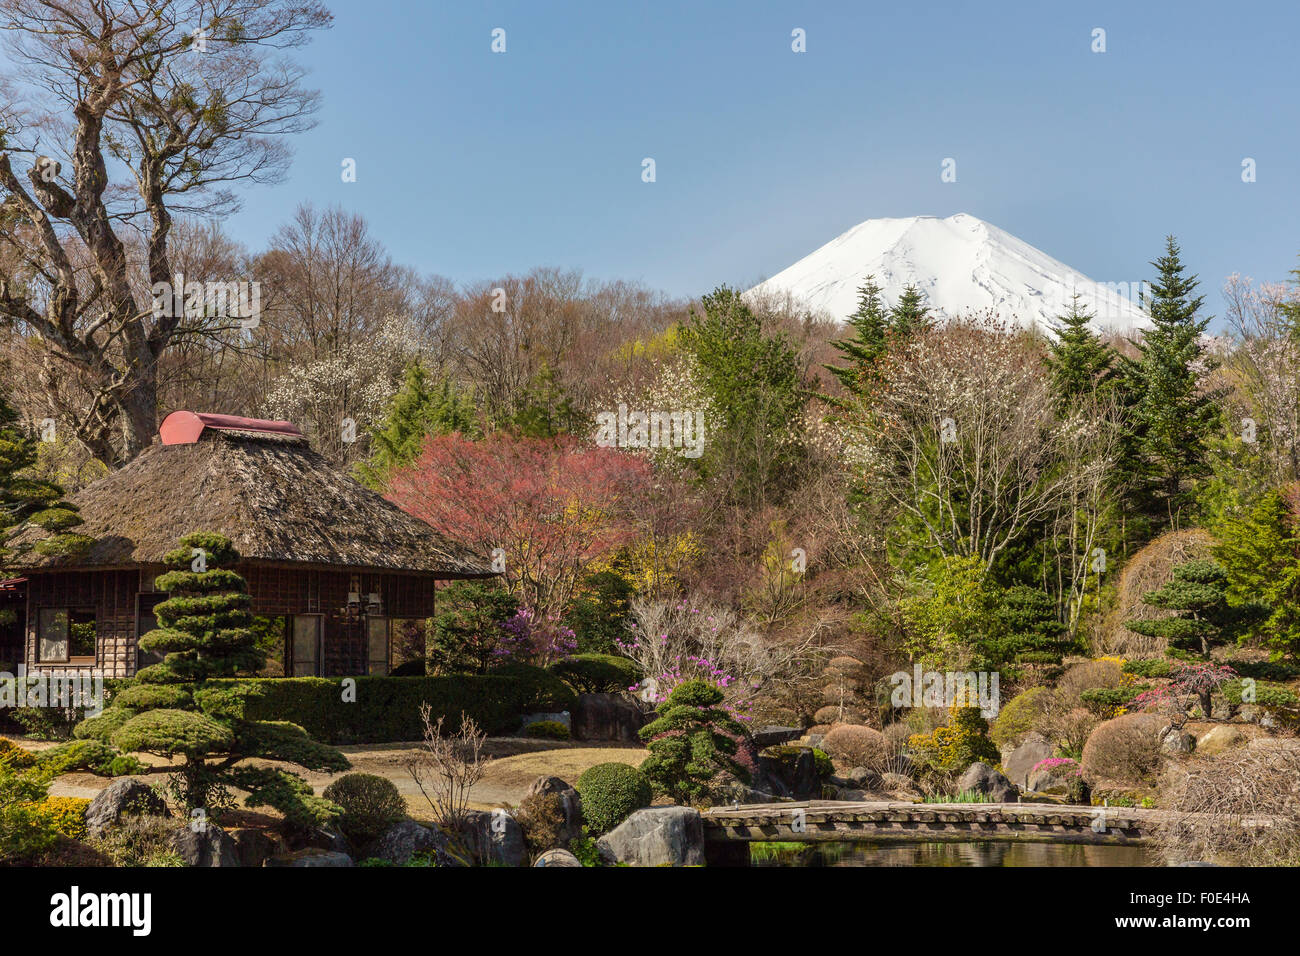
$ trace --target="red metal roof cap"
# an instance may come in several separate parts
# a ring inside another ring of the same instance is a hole
[[[232,430],[302,437],[302,433],[291,422],[262,420],[226,415],[182,411],[171,412],[162,422],[159,431],[161,442],[165,445],[189,444],[197,442],[205,429]]]

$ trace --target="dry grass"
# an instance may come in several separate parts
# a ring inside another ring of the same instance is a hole
[[[1236,865],[1300,865],[1300,749],[1278,747],[1233,749],[1214,759],[1198,759],[1183,767],[1171,767],[1163,782],[1160,802],[1175,814],[1159,831],[1156,841],[1171,862],[1201,860]]]

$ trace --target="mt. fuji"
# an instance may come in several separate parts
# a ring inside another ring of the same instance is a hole
[[[1068,309],[1074,293],[1080,293],[1080,306],[1095,313],[1094,327],[1124,333],[1151,322],[1138,305],[1139,281],[1099,283],[995,226],[965,213],[943,218],[929,216],[873,219],[863,222],[752,289],[752,293],[789,293],[809,306],[842,320],[857,309],[858,289],[867,275],[873,274],[888,307],[896,303],[906,284],[913,283],[925,294],[927,304],[941,316],[954,317],[966,311],[992,309],[1005,320],[1024,326],[1048,327],[1050,321]]]

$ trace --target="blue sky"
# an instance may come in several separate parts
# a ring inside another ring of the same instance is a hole
[[[1300,243],[1300,130],[1295,46],[1300,4],[1267,0],[1241,8],[1210,2],[726,2],[440,2],[334,0],[335,26],[300,53],[324,99],[317,129],[294,138],[296,157],[287,183],[249,190],[229,229],[257,249],[303,200],[362,212],[397,261],[460,281],[486,279],[539,266],[578,267],[591,277],[635,279],[680,297],[767,277],[866,218],[968,212],[1003,228],[1102,282],[1144,279],[1166,233],[1174,232],[1208,292],[1210,312],[1222,313],[1217,289],[1231,271],[1278,281],[1297,265]],[[957,183],[939,181],[944,157],[957,159]],[[342,158],[357,159],[357,183],[341,182]],[[491,53],[491,30],[505,29],[507,53]],[[642,158],[655,158],[657,182],[641,182]],[[791,52],[792,29],[806,30],[807,53]],[[1257,182],[1241,182],[1244,157],[1257,162]],[[1092,30],[1106,30],[1106,53],[1091,52]]]

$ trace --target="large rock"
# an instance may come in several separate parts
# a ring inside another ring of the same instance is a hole
[[[200,829],[188,826],[179,829],[172,835],[171,845],[189,867],[237,867],[243,865],[238,845],[232,836],[210,822]]]
[[[229,831],[229,835],[235,842],[240,863],[243,867],[261,867],[268,858],[287,852],[288,848],[282,836],[277,832],[259,828],[237,828]]]
[[[803,734],[803,728],[772,725],[768,725],[757,729],[752,736],[756,747],[762,749],[772,746],[790,743],[799,739]]]
[[[574,854],[564,848],[554,848],[541,854],[534,863],[534,867],[544,867],[548,866],[559,867],[582,867],[581,863]]]
[[[1029,782],[1030,775],[1037,764],[1053,755],[1054,748],[1050,742],[1040,734],[1035,732],[1030,734],[1002,761],[1006,777],[1017,786],[1030,789],[1035,789]]]
[[[636,866],[680,866],[703,865],[705,861],[703,824],[699,812],[691,808],[673,806],[637,810],[615,829],[601,837],[597,843],[598,850],[605,861]]]
[[[524,798],[551,795],[557,796],[560,800],[564,815],[564,823],[557,837],[560,845],[566,845],[570,840],[582,837],[583,821],[581,798],[575,788],[559,777],[551,776],[544,776],[538,778],[529,788]]]
[[[1222,724],[1214,727],[1197,738],[1196,750],[1200,753],[1210,756],[1214,756],[1231,749],[1246,746],[1252,736],[1243,729],[1243,725],[1233,724]]]
[[[956,785],[959,792],[973,791],[987,796],[990,802],[1007,803],[1018,802],[1019,794],[1015,785],[1005,776],[983,762],[975,762],[962,774]]]
[[[647,722],[647,714],[636,700],[624,694],[594,693],[579,694],[572,718],[572,736],[578,740],[589,740],[639,742],[638,730]]]
[[[433,850],[440,859],[446,853],[446,839],[442,834],[410,820],[403,820],[391,826],[373,842],[370,848],[369,855],[397,865],[404,865],[418,852]]]
[[[1161,748],[1165,753],[1177,755],[1188,754],[1194,751],[1197,741],[1193,735],[1184,730],[1171,727],[1164,735],[1161,740]]]
[[[149,784],[137,778],[126,777],[115,780],[93,798],[87,808],[85,818],[89,835],[93,838],[102,837],[107,830],[119,823],[125,815],[147,815],[170,816],[164,800]]]
[[[291,853],[280,855],[267,860],[264,866],[269,867],[353,867],[354,863],[351,857],[344,853],[329,851],[314,847],[308,847]]]
[[[527,864],[527,852],[522,829],[516,820],[503,810],[489,811],[471,811],[466,814],[463,824],[463,831],[468,849],[478,863],[483,864],[492,863],[510,866],[522,866]]]
[[[1027,783],[1027,789],[1036,793],[1058,795],[1068,795],[1077,779],[1072,771],[1064,772],[1054,772],[1050,769],[1042,768],[1030,772]]]

